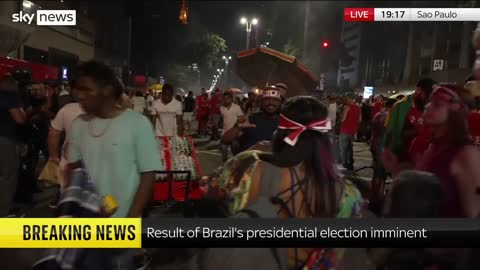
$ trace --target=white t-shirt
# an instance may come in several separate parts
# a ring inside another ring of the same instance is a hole
[[[234,126],[238,119],[238,117],[243,115],[243,113],[239,105],[232,103],[232,104],[229,109],[223,106],[220,107],[220,111],[223,118],[223,128],[222,135],[224,134],[223,133],[229,130]]]
[[[332,103],[328,105],[328,117],[331,121],[332,126],[334,126],[336,122],[337,109],[337,105],[336,103]]]
[[[59,96],[70,95],[70,93],[68,91],[64,90],[62,90],[59,94]]]
[[[148,95],[146,99],[146,106],[148,110],[152,110],[151,109],[155,100],[153,96],[152,95]]]
[[[66,155],[67,151],[66,153],[69,137],[70,139],[71,128],[73,121],[79,116],[85,113],[83,109],[79,103],[69,103],[64,106],[60,109],[55,117],[51,122],[51,127],[59,131],[65,131],[66,136],[64,137],[66,138],[63,146],[62,155],[60,163],[61,166],[67,164]]]
[[[152,114],[157,115],[156,122],[156,132],[157,136],[172,136],[177,135],[177,116],[182,115],[182,104],[178,100],[174,99],[169,103],[165,104],[159,99],[153,103],[152,110]]]
[[[133,108],[134,106],[134,111],[136,111],[140,113],[143,113],[146,107],[146,101],[144,97],[142,96],[135,96],[132,98]]]

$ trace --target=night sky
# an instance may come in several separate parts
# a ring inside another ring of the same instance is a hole
[[[205,31],[213,32],[225,39],[228,47],[228,54],[234,58],[236,52],[244,50],[246,45],[246,37],[245,26],[240,23],[240,17],[258,18],[257,35],[253,30],[250,48],[255,46],[254,36],[258,37],[258,46],[269,40],[269,47],[281,51],[288,40],[293,40],[298,48],[303,49],[305,13],[305,1],[187,1],[189,9],[189,21],[187,25],[182,25],[178,19],[181,1],[166,0],[162,1],[136,1],[130,0],[129,12],[133,16],[132,31],[132,66],[137,73],[156,77],[164,73],[168,64],[174,63],[176,58],[182,53],[178,48],[189,38]],[[332,1],[310,1],[310,10],[307,54],[306,65],[311,68],[314,72],[318,71],[316,60],[321,41],[325,38],[339,38],[339,34],[343,15],[342,7],[346,4]],[[271,38],[267,41],[267,30],[272,32]],[[211,74],[205,76],[210,82]]]
[[[294,42],[295,46],[304,51],[300,57],[302,61],[312,72],[318,75],[322,72],[321,55],[321,44],[325,39],[334,43],[340,40],[343,17],[343,8],[360,6],[367,7],[408,7],[414,2],[416,6],[423,6],[436,7],[442,5],[433,1],[420,2],[416,1],[397,2],[373,1],[308,1],[310,14],[307,20],[305,14],[307,1],[187,1],[189,10],[189,19],[187,25],[182,25],[178,19],[181,1],[177,0],[122,0],[130,2],[128,11],[133,18],[132,29],[132,65],[136,74],[147,74],[153,77],[157,77],[165,73],[168,64],[177,63],[179,58],[183,53],[179,48],[189,40],[207,31],[217,34],[226,40],[228,48],[227,54],[234,57],[237,52],[245,49],[246,37],[245,26],[240,24],[240,17],[258,18],[259,22],[257,29],[258,45],[263,44],[269,40],[270,48],[282,51],[285,44],[290,40]],[[202,70],[202,85],[210,84],[213,71]],[[256,45],[254,38],[256,32],[252,30],[251,48]],[[308,21],[308,31],[304,37],[304,21]],[[271,31],[272,35],[267,41],[267,31]],[[233,73],[235,64],[233,60],[231,67]],[[444,2],[452,7],[452,3]],[[378,43],[382,43],[381,36]]]

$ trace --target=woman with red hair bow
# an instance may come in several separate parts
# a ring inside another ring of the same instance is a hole
[[[480,154],[471,141],[468,128],[467,117],[469,110],[467,104],[471,103],[471,98],[465,89],[454,85],[442,85],[435,88],[427,105],[424,117],[426,124],[430,126],[432,131],[432,140],[427,150],[417,165],[417,169],[435,174],[440,180],[443,193],[441,212],[441,217],[477,217],[480,213],[480,197],[476,192],[477,187],[480,186],[480,167],[477,163],[480,159]]]
[[[218,186],[223,194],[227,196],[231,213],[238,217],[258,216],[265,218],[346,218],[361,217],[364,204],[361,194],[354,184],[337,176],[334,166],[334,160],[330,152],[330,141],[328,132],[331,128],[327,108],[313,97],[297,96],[290,99],[283,105],[279,116],[278,127],[273,137],[271,150],[267,152],[253,150],[245,151],[231,159],[225,164],[217,179]],[[276,264],[270,249],[210,249],[204,253],[209,263],[199,269],[247,269],[251,268],[266,269],[338,269],[344,253],[343,249],[318,247],[320,248],[276,249],[280,258]],[[245,258],[260,258],[255,260],[245,260]]]

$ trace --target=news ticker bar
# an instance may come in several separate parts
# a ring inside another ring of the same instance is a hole
[[[11,219],[0,219],[0,248],[106,248],[211,247],[480,247],[480,221],[473,219],[276,219],[172,219],[154,218],[150,219],[100,218],[85,219],[81,218],[31,218]]]
[[[344,8],[344,21],[349,22],[362,22],[385,21],[480,21],[480,8]]]

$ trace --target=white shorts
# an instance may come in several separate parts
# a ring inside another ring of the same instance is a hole
[[[194,112],[184,112],[183,115],[183,119],[184,121],[188,121],[191,122],[195,120],[193,113]]]

